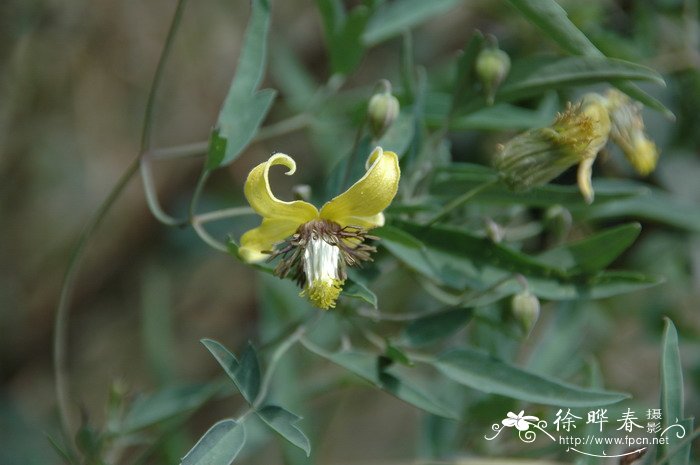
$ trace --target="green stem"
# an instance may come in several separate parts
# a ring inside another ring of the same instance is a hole
[[[70,303],[77,275],[78,268],[88,242],[116,200],[121,194],[128,183],[142,165],[142,156],[139,155],[130,165],[84,229],[71,255],[62,284],[54,325],[54,343],[53,366],[54,370],[56,398],[59,412],[59,419],[69,453],[75,456],[75,450],[72,440],[75,431],[69,405],[69,385],[67,363],[67,344]],[[185,0],[179,0],[177,6],[156,71],[150,90],[145,112],[141,144],[141,154],[149,147],[151,134],[153,110],[157,88],[162,80],[163,69],[184,9]]]
[[[455,209],[460,207],[484,190],[494,185],[498,182],[498,178],[493,180],[487,181],[475,187],[456,198],[443,207],[443,208],[439,213],[429,220],[426,226],[431,226],[446,217]]]
[[[113,204],[138,170],[140,160],[136,158],[131,163],[107,197],[85,227],[79,238],[77,243],[71,254],[63,280],[54,323],[53,358],[53,365],[55,380],[55,390],[60,422],[69,452],[73,455],[75,451],[71,440],[75,431],[71,415],[70,408],[67,361],[67,339],[70,303],[80,262],[89,240],[102,221]]]
[[[180,25],[186,3],[186,0],[179,0],[157,65],[152,83],[150,88],[145,110],[140,149],[141,157],[141,172],[148,205],[153,215],[162,223],[172,226],[182,226],[187,224],[187,219],[178,219],[166,213],[162,208],[158,200],[150,165],[151,161],[150,153],[154,112],[157,94],[164,75],[165,66],[170,55],[175,36]]]

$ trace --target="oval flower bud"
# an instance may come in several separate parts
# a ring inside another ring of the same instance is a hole
[[[512,313],[522,328],[525,335],[529,335],[529,334],[537,321],[540,313],[540,303],[538,298],[528,290],[524,290],[519,293],[514,295],[511,300],[511,309]]]
[[[507,53],[501,50],[496,45],[488,46],[480,51],[476,59],[475,67],[477,75],[482,84],[488,104],[493,104],[495,94],[499,86],[505,79],[510,69],[510,59]]]
[[[397,98],[391,94],[390,87],[384,91],[376,94],[371,97],[368,106],[368,117],[371,131],[376,140],[380,138],[393,123],[396,119],[400,110],[400,106]]]

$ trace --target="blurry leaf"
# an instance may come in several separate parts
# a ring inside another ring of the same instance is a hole
[[[182,459],[181,465],[230,465],[242,449],[246,439],[246,435],[244,426],[231,419],[227,419],[218,422],[211,427],[199,440],[195,445]]]
[[[401,158],[408,148],[413,137],[414,131],[414,124],[412,116],[406,113],[400,113],[398,117],[376,144],[385,150],[395,152]]]
[[[605,230],[587,238],[548,250],[537,256],[537,259],[553,266],[560,266],[572,272],[592,273],[603,269],[611,263],[635,241],[641,231],[641,226],[637,223],[628,224]]]
[[[403,351],[389,342],[387,342],[385,351],[384,356],[389,359],[393,362],[396,362],[409,367],[414,366],[413,362],[407,354]]]
[[[374,233],[384,239],[383,245],[407,266],[440,284],[461,290],[485,290],[498,286],[497,291],[505,295],[512,293],[517,285],[512,279],[508,285],[498,285],[518,274],[526,276],[532,292],[539,297],[560,300],[587,298],[600,298],[640,289],[659,284],[659,279],[632,272],[602,272],[592,275],[572,273],[560,267],[556,267],[501,244],[494,243],[488,239],[472,235],[460,229],[442,226],[425,227],[405,222],[394,221],[394,225],[403,229],[403,236],[413,236],[412,240],[423,244],[424,248],[410,248],[394,241],[391,236],[400,237],[391,228],[388,238],[384,227]]]
[[[464,116],[457,116],[453,118],[450,124],[450,129],[454,131],[465,130],[521,130],[546,126],[552,122],[555,112],[548,108],[530,110],[507,104],[499,103],[471,113]]]
[[[268,0],[253,0],[251,14],[235,74],[218,118],[217,125],[211,136],[210,147],[207,163],[207,169],[213,169],[233,161],[250,142],[266,115],[276,94],[274,90],[256,91],[263,75],[266,61],[266,46],[270,12]]]
[[[348,279],[343,289],[342,295],[348,297],[359,299],[371,305],[375,308],[377,308],[377,298],[375,294],[362,283],[352,279]]]
[[[381,369],[378,356],[372,353],[355,351],[346,351],[332,353],[305,341],[304,345],[313,352],[343,367],[375,385],[377,387],[414,406],[431,413],[448,418],[455,418],[455,410],[433,395],[429,391],[421,389],[410,381]]]
[[[587,365],[588,371],[588,385],[590,388],[599,390],[603,388],[603,376],[598,363],[595,359],[590,359]],[[595,448],[593,442],[595,441],[586,441],[581,448],[582,454],[577,459],[575,463],[577,465],[595,465],[600,461],[599,457],[595,457]],[[584,428],[582,437],[593,437],[593,435],[600,434],[600,428],[593,422],[587,422]]]
[[[78,460],[72,457],[64,448],[64,447],[59,444],[58,441],[51,436],[47,434],[46,436],[50,444],[53,449],[61,458],[66,464],[73,465],[77,465],[79,464]]]
[[[304,451],[308,457],[310,455],[311,447],[308,439],[302,431],[295,425],[302,418],[278,406],[269,405],[263,407],[257,411],[258,416],[268,425],[274,430],[291,443]]]
[[[461,330],[471,319],[473,315],[473,310],[468,308],[455,308],[441,311],[415,319],[404,329],[403,338],[407,340],[409,344],[415,346],[426,345],[446,338]]]
[[[270,62],[271,73],[272,73],[278,86],[284,95],[285,102],[288,102],[290,107],[297,112],[301,112],[308,109],[309,103],[316,92],[318,86],[313,77],[295,54],[291,47],[282,41],[279,40],[274,42],[271,50],[272,54]]]
[[[660,405],[662,413],[662,426],[665,428],[675,423],[680,423],[686,429],[684,436],[690,434],[693,422],[688,419],[684,419],[683,396],[683,378],[677,332],[673,323],[669,318],[665,318],[665,326],[662,345],[661,364],[661,396]],[[675,452],[668,462],[671,465],[687,465],[690,451],[690,444],[676,451],[677,445],[681,438],[678,438],[674,427],[663,437],[668,437],[668,443],[660,445],[658,451],[658,459],[670,453]]]
[[[396,0],[382,5],[372,17],[362,37],[363,43],[369,47],[400,34],[404,31],[422,23],[437,15],[445,13],[460,3],[462,0],[433,0],[429,1],[419,0]]]
[[[630,218],[653,221],[694,232],[700,232],[700,210],[693,206],[681,204],[672,196],[658,189],[647,188],[638,196],[607,203],[598,203],[596,190],[596,201],[587,209],[581,210],[580,215],[583,219]]]
[[[641,80],[651,81],[663,85],[664,81],[660,74],[649,68],[633,63],[613,58],[582,56],[584,57],[569,57],[552,60],[538,60],[534,62],[516,63],[508,78],[499,91],[497,97],[499,101],[509,101],[532,95],[536,95],[549,90],[565,87],[585,85],[601,82],[610,82],[618,79]]]
[[[240,363],[232,353],[222,345],[216,341],[209,339],[202,339],[201,342],[210,352],[219,363],[249,404],[253,402],[259,390],[260,378],[260,371],[255,351],[253,347],[249,344],[244,352]]]
[[[549,379],[508,364],[481,352],[469,349],[456,349],[442,355],[433,362],[434,366],[445,375],[461,384],[484,392],[506,396],[529,402],[570,407],[585,407],[609,404],[623,400],[629,396],[622,393],[586,389]]]
[[[330,56],[331,66],[334,73],[347,74],[354,70],[361,60],[365,51],[361,38],[370,15],[371,11],[366,5],[358,5],[347,15],[340,0],[316,0],[323,22],[327,44]]]
[[[119,432],[124,434],[136,431],[153,425],[171,418],[176,415],[198,408],[213,396],[221,387],[217,384],[206,384],[204,385],[191,385],[175,387],[168,387],[147,396],[137,398],[129,408]]]
[[[562,47],[566,51],[574,55],[581,55],[591,57],[603,57],[603,53],[570,21],[566,12],[555,0],[510,0],[508,1],[528,19]],[[634,99],[638,100],[647,106],[661,112],[668,117],[674,118],[674,114],[661,103],[634,85],[624,81],[618,81],[613,84]]]
[[[475,31],[470,38],[461,55],[457,61],[457,69],[454,81],[453,90],[447,115],[450,119],[457,109],[469,98],[473,96],[476,82],[477,81],[475,67],[476,57],[482,49],[484,41],[483,34],[479,31]]]
[[[627,199],[649,192],[649,188],[645,185],[633,182],[601,179],[594,182],[594,187],[596,198],[593,205],[588,205],[584,202],[577,186],[566,186],[550,184],[535,188],[526,192],[511,192],[504,184],[496,184],[480,192],[478,198],[480,203],[503,205],[521,204],[536,207],[546,207],[559,204],[570,210],[575,217],[577,213],[587,215],[589,211],[605,205],[612,200],[618,202],[623,199]],[[450,199],[491,180],[498,176],[496,171],[485,166],[465,163],[454,163],[447,167],[437,167],[434,183],[431,187],[431,193],[442,198]]]

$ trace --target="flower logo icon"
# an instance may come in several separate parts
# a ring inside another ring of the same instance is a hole
[[[539,418],[535,416],[524,415],[524,410],[521,410],[517,415],[512,412],[507,412],[507,418],[502,420],[502,424],[507,427],[514,427],[520,431],[527,431],[532,423],[530,422],[535,422],[539,421]]]

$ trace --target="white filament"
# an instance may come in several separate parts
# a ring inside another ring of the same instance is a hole
[[[336,246],[330,244],[320,238],[312,237],[309,242],[304,251],[303,264],[307,282],[312,283],[319,281],[326,283],[336,282],[339,278],[338,273],[340,254],[340,249]]]

